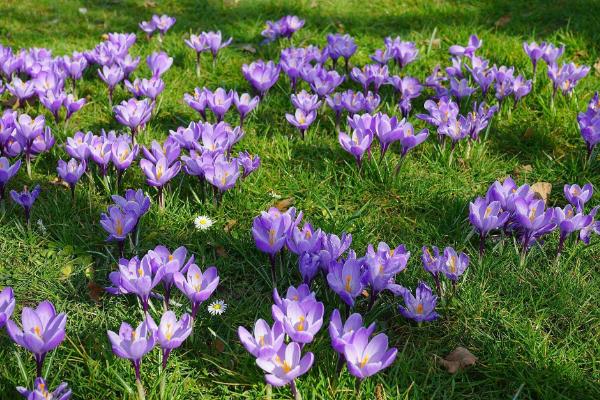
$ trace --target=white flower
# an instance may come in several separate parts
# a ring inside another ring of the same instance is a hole
[[[223,300],[216,300],[208,306],[208,312],[212,315],[219,315],[223,314],[226,310],[228,306],[227,305]]]
[[[197,216],[194,220],[194,224],[197,230],[206,230],[210,228],[214,223],[214,221],[208,217],[203,215],[199,215],[201,216]]]

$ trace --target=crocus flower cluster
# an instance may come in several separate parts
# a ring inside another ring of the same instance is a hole
[[[150,148],[142,147],[144,157],[140,161],[140,166],[146,177],[146,181],[149,185],[157,188],[158,192],[158,203],[160,208],[164,208],[164,193],[163,189],[166,184],[178,174],[181,168],[181,161],[179,161],[180,151],[180,147],[178,142],[174,138],[170,136],[162,145],[154,140]]]
[[[588,104],[586,111],[578,114],[577,119],[581,135],[586,144],[589,159],[592,159],[593,152],[597,144],[600,143],[600,98],[597,91]]]
[[[288,15],[283,17],[275,22],[271,21],[266,22],[267,27],[261,33],[262,36],[265,37],[265,42],[270,42],[275,40],[279,38],[291,38],[293,34],[304,26],[305,21],[296,16],[292,16]]]
[[[176,19],[167,15],[153,15],[149,21],[143,21],[139,23],[139,26],[142,31],[146,33],[149,40],[158,30],[159,36],[159,40],[161,43],[166,33],[175,23]]]
[[[215,62],[219,51],[223,48],[229,46],[233,39],[231,37],[224,42],[220,31],[214,32],[210,31],[208,32],[203,32],[198,35],[190,34],[190,38],[185,40],[186,45],[196,52],[196,73],[199,77],[201,68],[201,53],[210,51],[212,55],[213,63]]]
[[[239,115],[240,122],[240,126],[243,126],[243,123],[247,116],[257,107],[260,100],[258,96],[253,97],[247,93],[238,94],[238,92],[233,90],[227,91],[222,88],[217,88],[214,92],[204,87],[203,89],[195,88],[194,94],[184,93],[184,100],[192,109],[198,112],[204,121],[208,121],[206,111],[208,108],[214,115],[218,123],[223,121],[225,115],[230,108],[234,105]]]
[[[250,64],[243,64],[242,69],[243,76],[251,85],[260,96],[262,98],[272,86],[274,86],[279,77],[281,67],[272,61],[265,62],[261,59]]]

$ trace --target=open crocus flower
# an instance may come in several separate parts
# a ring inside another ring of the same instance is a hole
[[[343,355],[345,345],[352,343],[352,338],[357,331],[361,328],[363,328],[363,320],[361,314],[357,313],[351,314],[345,322],[342,321],[341,315],[338,309],[334,309],[330,318],[329,333],[334,350],[342,355]],[[368,337],[374,332],[376,324],[374,322],[366,328],[367,336]]]
[[[302,110],[306,113],[310,113],[312,111],[316,111],[320,107],[322,103],[319,99],[318,95],[309,93],[305,89],[296,94],[291,94],[291,101],[294,106],[295,107]]]
[[[373,140],[373,135],[370,130],[354,129],[351,137],[344,132],[339,132],[338,136],[338,140],[343,149],[352,155],[353,155],[360,171],[362,164],[362,159],[365,152],[370,149],[371,144]]]
[[[136,134],[145,127],[146,123],[150,120],[154,106],[154,102],[149,99],[137,100],[134,98],[121,102],[120,105],[114,106],[115,117],[119,123],[130,128],[131,130],[134,142],[135,142]]]
[[[113,285],[105,290],[113,295],[128,294],[134,294],[138,296],[144,312],[148,311],[150,294],[155,287],[160,284],[166,270],[162,266],[153,273],[150,256],[145,255],[140,262],[139,257],[134,257],[129,260],[123,259],[119,259],[119,271],[114,271],[109,274],[109,279]]]
[[[323,303],[315,301],[311,301],[297,302],[293,301],[287,303],[285,311],[276,305],[272,305],[272,312],[275,319],[283,324],[286,333],[293,341],[306,344],[312,342],[315,336],[320,329],[323,323],[324,307]]]
[[[188,269],[185,276],[180,272],[174,273],[173,280],[178,289],[186,295],[192,304],[191,311],[191,316],[194,320],[201,303],[209,298],[216,289],[219,282],[219,278],[216,267],[212,266],[207,269],[203,273],[196,264],[191,264]]]
[[[160,268],[164,268],[164,274],[162,280],[164,291],[164,303],[167,308],[169,303],[171,289],[174,282],[174,275],[178,272],[186,273],[189,267],[194,263],[195,259],[193,253],[187,260],[187,247],[181,246],[171,253],[165,246],[159,245],[154,250],[150,250],[146,255],[149,257],[153,272],[156,273]]]
[[[14,310],[15,304],[16,304],[12,287],[5,287],[0,293],[0,328],[4,327],[4,326],[10,318]]]
[[[23,190],[23,191],[19,193],[14,190],[11,191],[10,194],[13,201],[23,207],[25,215],[26,223],[29,224],[31,209],[35,201],[39,195],[41,191],[40,185],[36,185],[31,192],[26,185]]]
[[[412,149],[425,141],[428,137],[429,133],[429,129],[423,129],[415,134],[413,126],[410,122],[405,122],[402,127],[401,131],[401,135],[399,139],[401,147],[401,157],[404,158],[408,153]]]
[[[130,360],[134,368],[136,377],[136,381],[140,382],[140,372],[142,357],[153,349],[157,339],[156,328],[156,324],[148,314],[145,319],[139,324],[135,330],[128,323],[124,322],[121,325],[118,334],[112,331],[108,331],[108,336],[111,343],[113,353],[119,357]]]
[[[166,158],[168,166],[172,166],[179,158],[181,150],[179,145],[177,141],[171,136],[169,136],[162,145],[154,139],[152,142],[150,148],[145,147],[147,146],[142,146],[142,151],[145,158],[155,164],[162,158]]]
[[[206,88],[195,88],[193,94],[185,93],[184,96],[184,101],[193,109],[198,112],[201,116],[202,120],[206,120],[206,110],[208,103],[208,97],[212,96],[212,92]]]
[[[159,31],[159,38],[162,42],[162,39],[166,33],[175,23],[176,19],[165,14],[160,16],[156,15],[152,15],[152,22],[155,27],[155,29]]]
[[[149,68],[152,73],[152,78],[157,79],[161,77],[171,67],[173,62],[173,58],[168,56],[168,54],[164,52],[151,53],[147,58],[146,62]]]
[[[172,350],[181,346],[182,344],[192,332],[192,320],[189,314],[185,313],[178,321],[175,314],[171,311],[166,311],[161,318],[161,320],[157,330],[157,341],[162,350],[162,366],[163,370],[166,369],[168,358]]]
[[[441,297],[441,286],[439,276],[443,271],[443,266],[445,262],[443,255],[444,254],[440,255],[439,249],[435,246],[432,247],[433,254],[426,246],[422,246],[422,254],[421,258],[424,270],[430,273],[434,279],[436,286],[437,294]]]
[[[87,162],[83,161],[79,164],[76,159],[71,158],[68,163],[63,160],[62,159],[58,161],[57,172],[59,176],[62,180],[68,184],[71,190],[72,198],[75,199],[75,187],[77,183],[86,170],[86,163]]]
[[[37,377],[34,382],[34,386],[32,390],[30,390],[24,387],[17,387],[16,389],[20,395],[24,397],[28,400],[69,400],[73,392],[68,388],[68,384],[64,382],[62,383],[52,391],[48,391],[48,386],[45,380],[41,377]]]
[[[294,115],[285,113],[286,118],[289,123],[298,128],[301,134],[302,139],[304,140],[305,134],[306,131],[309,127],[314,121],[316,117],[316,111],[305,112],[303,109],[297,108]]]
[[[301,359],[301,349],[298,343],[292,342],[286,345],[282,345],[276,354],[268,358],[257,358],[256,362],[258,366],[266,372],[265,379],[270,384],[279,387],[290,383],[293,394],[295,395],[296,389],[294,380],[298,377],[306,373],[312,366],[314,359],[313,353],[308,352]]]
[[[207,182],[211,183],[214,186],[219,189],[220,197],[222,193],[234,187],[240,175],[239,163],[237,159],[227,159],[223,156],[218,156],[213,162],[205,166],[204,171],[204,176]]]
[[[217,88],[212,94],[212,96],[207,96],[207,102],[209,107],[216,117],[218,122],[222,121],[226,112],[228,111],[232,104],[234,96],[233,90],[227,91],[222,88]]]
[[[5,157],[0,157],[0,201],[4,200],[5,190],[6,186],[11,179],[17,174],[20,168],[21,164],[21,160],[17,160],[14,164],[10,165],[10,160]]]
[[[464,273],[468,266],[470,261],[468,256],[464,252],[459,254],[451,247],[446,247],[444,251],[444,256],[443,271],[447,278],[451,280],[454,285],[460,276]]]
[[[258,96],[252,97],[249,93],[244,93],[240,95],[235,91],[233,94],[233,101],[240,116],[240,126],[244,126],[243,125],[244,120],[248,114],[256,108],[260,100]]]
[[[242,175],[242,179],[246,178],[253,172],[259,168],[261,163],[261,160],[259,156],[250,154],[246,151],[247,152],[240,152],[237,159],[239,166],[241,166],[243,171]]]
[[[135,228],[138,222],[138,217],[133,211],[123,210],[118,206],[110,206],[107,213],[102,213],[100,219],[100,224],[109,235],[106,240],[109,241],[113,240],[118,242],[120,253],[122,256],[123,250],[124,242],[127,237]]]
[[[166,156],[159,159],[154,163],[146,159],[142,159],[140,162],[140,166],[146,177],[147,184],[156,187],[158,191],[159,205],[160,208],[164,208],[164,194],[163,189],[166,184],[180,172],[182,162],[178,161],[171,165],[168,164],[168,160]]]
[[[362,326],[355,332],[350,341],[344,347],[344,353],[349,373],[361,380],[370,376],[391,365],[395,359],[397,352],[397,348],[388,348],[388,339],[386,335],[382,333],[379,334],[369,341],[370,331]]]
[[[590,200],[593,194],[593,186],[589,183],[581,187],[577,184],[569,185],[568,184],[564,186],[564,194],[567,201],[577,208],[577,212],[579,213],[583,212],[586,201],[587,202]]]
[[[550,208],[546,209],[544,200],[532,200],[528,201],[523,198],[517,198],[514,202],[515,206],[514,213],[514,218],[523,234],[521,238],[524,254],[536,239],[552,231],[557,226],[552,222],[553,218],[554,209]]]
[[[108,88],[108,92],[109,104],[112,105],[113,92],[118,83],[124,79],[124,71],[118,64],[114,64],[110,66],[105,65],[100,69],[98,70],[98,74],[100,77],[106,84]]]
[[[280,66],[276,65],[273,61],[269,61],[266,63],[261,60],[253,62],[249,65],[245,64],[242,67],[242,71],[245,78],[254,88],[260,95],[263,98],[266,93],[278,80],[280,71]]]
[[[297,224],[294,224],[291,229],[287,238],[287,246],[289,250],[298,255],[301,255],[305,253],[315,253],[321,249],[321,241],[322,233],[320,229],[314,230],[310,223],[306,223],[302,229],[299,228]]]
[[[211,52],[213,58],[213,62],[215,61],[219,51],[224,48],[230,45],[233,39],[231,36],[228,40],[223,42],[222,35],[220,31],[214,32],[213,30],[208,32],[202,32],[201,35],[204,39],[203,39],[207,45]]]
[[[480,255],[483,255],[485,237],[489,232],[502,226],[507,222],[510,215],[510,212],[503,212],[499,201],[493,201],[488,203],[484,198],[478,197],[475,202],[469,204],[469,219],[474,228],[479,232],[480,238]]]
[[[125,212],[132,212],[136,216],[138,220],[149,210],[151,203],[150,197],[144,194],[143,190],[140,189],[136,190],[131,189],[127,189],[124,197],[116,195],[111,196],[113,202]]]
[[[41,377],[43,364],[45,358],[47,353],[59,346],[65,337],[65,329],[67,317],[65,313],[57,314],[55,309],[52,303],[48,301],[43,301],[34,309],[27,307],[23,307],[21,320],[22,326],[21,330],[14,321],[9,320],[6,325],[7,332],[11,338],[16,344],[25,348],[29,351],[33,353],[36,361],[36,367],[37,377]]]
[[[363,287],[363,274],[362,270],[364,263],[363,259],[356,259],[355,254],[351,251],[348,258],[342,262],[331,262],[329,266],[329,272],[327,275],[327,281],[332,290],[339,295],[342,300],[350,307],[354,306],[355,298],[362,294]]]
[[[284,343],[285,335],[284,329],[282,323],[277,321],[274,323],[272,329],[266,321],[262,319],[258,319],[255,323],[252,335],[246,328],[240,326],[238,329],[238,335],[242,344],[248,352],[257,358],[269,358],[277,354],[278,351]]]
[[[253,221],[252,234],[257,248],[261,251],[268,254],[271,264],[272,279],[275,287],[275,259],[274,255],[282,249],[286,242],[287,236],[292,224],[295,213],[295,209],[291,208],[287,212],[281,213],[276,207],[272,207],[266,212],[262,212],[260,216],[255,217]]]
[[[482,40],[481,40],[475,35],[470,35],[467,46],[454,45],[449,47],[449,53],[452,55],[461,57],[464,56],[470,57],[474,55],[475,51],[480,48],[482,44]]]
[[[281,298],[276,288],[273,289],[273,298],[275,306],[279,307],[282,312],[285,313],[287,309],[287,305],[292,302],[300,303],[309,302],[316,302],[315,292],[312,292],[307,284],[302,284],[297,287],[291,286],[287,289],[285,298]]]
[[[584,215],[582,211],[575,212],[572,205],[570,204],[563,209],[557,206],[554,210],[553,222],[558,226],[560,233],[558,248],[557,254],[560,254],[563,248],[564,242],[569,235],[577,231],[580,231],[593,223],[593,215]]]
[[[350,234],[342,233],[341,238],[334,234],[323,234],[322,243],[322,248],[319,252],[321,267],[326,273],[329,272],[329,266],[331,262],[336,262],[349,248],[352,242],[352,235]]]
[[[434,311],[437,303],[437,297],[433,294],[431,289],[423,282],[420,282],[416,290],[416,296],[413,296],[409,290],[405,290],[402,294],[404,300],[405,306],[399,306],[399,311],[405,318],[412,319],[417,322],[430,321],[435,320],[439,315]]]
[[[365,258],[366,270],[362,280],[371,286],[372,291],[370,296],[369,309],[373,306],[377,296],[380,292],[387,289],[396,294],[402,291],[401,287],[394,283],[396,274],[404,270],[410,257],[410,252],[407,251],[403,244],[392,250],[385,242],[379,242],[376,252],[371,244],[368,245],[367,253]]]

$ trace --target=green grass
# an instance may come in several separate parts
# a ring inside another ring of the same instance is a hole
[[[385,331],[400,352],[393,366],[362,384],[362,399],[373,399],[377,390],[389,398],[560,399],[592,399],[600,397],[600,312],[598,307],[600,239],[587,247],[570,242],[560,260],[555,262],[556,233],[542,246],[533,249],[522,267],[512,242],[490,246],[482,262],[477,261],[476,238],[469,238],[468,202],[485,191],[493,181],[512,174],[519,183],[545,181],[554,184],[549,205],[563,205],[562,184],[599,182],[599,163],[584,169],[585,148],[574,119],[600,84],[594,70],[580,83],[573,98],[558,97],[555,112],[548,106],[551,92],[542,64],[535,89],[512,114],[495,117],[487,140],[467,153],[463,143],[451,163],[431,139],[410,154],[397,180],[391,177],[397,155],[389,155],[383,163],[368,162],[362,176],[337,142],[330,112],[322,113],[303,143],[283,116],[292,109],[287,81],[282,78],[247,122],[246,136],[238,146],[262,157],[262,167],[238,188],[226,194],[221,208],[195,201],[196,181],[182,175],[173,180],[164,212],[154,206],[142,222],[141,242],[132,252],[141,254],[161,243],[171,248],[185,245],[204,266],[215,264],[222,279],[214,298],[223,298],[230,306],[222,317],[210,317],[203,307],[193,338],[172,354],[167,388],[172,399],[211,398],[263,398],[266,393],[261,372],[239,343],[236,332],[239,325],[250,326],[257,317],[270,319],[271,292],[267,257],[255,249],[250,230],[252,218],[280,198],[292,197],[310,222],[330,233],[352,232],[354,249],[362,253],[368,243],[406,244],[413,255],[397,282],[412,288],[427,277],[419,262],[421,245],[453,246],[472,254],[472,264],[460,287],[459,295],[436,322],[419,326],[405,321],[396,310],[398,300],[388,296],[366,319],[378,321],[378,331]],[[480,54],[497,64],[512,65],[528,76],[532,68],[521,48],[522,40],[550,41],[567,45],[564,60],[592,65],[600,58],[598,24],[600,17],[595,1],[548,2],[544,1],[369,1],[332,0],[281,2],[253,1],[162,1],[154,8],[146,8],[143,1],[7,0],[0,5],[0,42],[16,47],[49,47],[57,55],[93,47],[105,32],[136,32],[139,38],[132,52],[145,56],[159,48],[157,41],[146,42],[136,23],[156,13],[168,13],[178,19],[162,46],[176,61],[164,77],[167,84],[159,111],[140,140],[164,139],[170,130],[198,118],[182,101],[183,94],[201,86],[250,90],[241,73],[241,65],[258,58],[275,59],[287,41],[259,47],[264,21],[291,13],[306,19],[306,26],[293,39],[293,45],[324,44],[328,32],[349,32],[361,46],[351,62],[362,65],[388,34],[418,43],[420,59],[408,67],[408,73],[423,79],[437,63],[448,64],[448,45],[465,42],[475,32],[485,41]],[[104,243],[105,234],[97,221],[111,200],[100,185],[85,181],[77,190],[77,206],[70,207],[68,190],[53,184],[57,159],[66,155],[59,145],[36,162],[32,182],[22,170],[10,189],[39,182],[44,189],[34,208],[32,229],[23,226],[21,211],[9,202],[0,218],[0,286],[13,286],[19,308],[49,299],[68,314],[67,339],[49,358],[45,368],[51,387],[68,380],[76,399],[134,398],[135,388],[132,366],[112,354],[105,330],[117,330],[122,320],[137,324],[142,315],[134,298],[103,296],[98,303],[90,297],[89,282],[106,287],[108,273],[116,268],[114,245]],[[354,397],[355,380],[345,371],[338,377],[325,326],[309,349],[316,354],[314,368],[299,380],[299,388],[305,399],[344,399]],[[77,130],[98,132],[102,128],[120,128],[108,108],[105,88],[92,70],[77,89],[90,103],[64,129],[53,125],[58,144]],[[32,386],[34,359],[0,331],[0,399],[16,398],[16,385]],[[194,54],[182,42],[189,33],[213,29],[234,37],[234,45],[222,51],[215,69],[205,57],[201,80],[194,75]],[[435,356],[444,356],[458,346],[468,347],[481,361],[470,369],[451,376],[435,363]],[[149,398],[158,398],[158,350],[144,359],[142,371]],[[286,254],[280,288],[299,282],[295,258]],[[195,231],[191,220],[200,213],[216,219],[216,226],[206,233]],[[327,316],[340,302],[318,279],[317,296],[326,302]],[[125,186],[148,189],[137,167],[125,176]],[[383,112],[398,113],[386,88]],[[288,388],[274,389],[272,398],[289,398]],[[434,30],[441,44],[427,51]],[[116,102],[129,97],[123,89],[118,89]],[[237,221],[229,233],[222,228],[231,220]],[[256,55],[242,49],[244,43],[255,47]],[[495,24],[502,16],[511,16],[508,24]],[[423,97],[415,102],[416,113],[422,109]],[[145,64],[135,75],[148,76]],[[215,333],[224,343],[223,352],[216,343]],[[36,220],[41,219],[47,231],[38,229]],[[31,112],[43,112],[36,104]]]

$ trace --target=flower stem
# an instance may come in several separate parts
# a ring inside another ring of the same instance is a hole
[[[136,379],[136,383],[138,394],[138,400],[145,400],[145,391],[142,383],[140,379]]]
[[[302,400],[301,394],[300,393],[297,389],[296,385],[295,380],[293,380],[290,382],[290,386],[291,392],[294,398],[294,400]]]
[[[276,262],[275,257],[273,254],[269,254],[269,259],[271,267],[271,275],[273,288],[277,287],[276,286]]]

